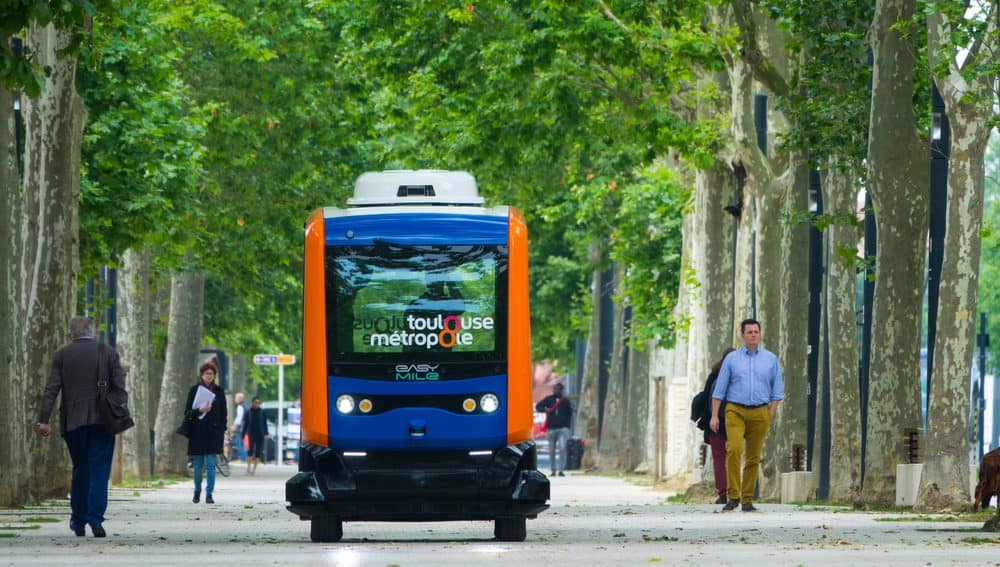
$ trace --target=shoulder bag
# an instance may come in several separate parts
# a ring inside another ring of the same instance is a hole
[[[99,396],[97,404],[100,420],[106,432],[112,435],[120,433],[136,425],[128,409],[128,393],[123,389],[110,390],[109,375],[106,358],[104,344],[99,342],[98,347],[99,362],[98,367],[98,386]]]

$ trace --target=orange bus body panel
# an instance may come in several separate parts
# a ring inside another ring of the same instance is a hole
[[[508,381],[507,444],[511,445],[531,439],[533,427],[530,338],[530,316],[528,298],[528,239],[526,223],[522,213],[510,206],[508,237],[509,241],[508,330]]]
[[[324,211],[320,209],[310,215],[305,228],[304,304],[310,307],[303,312],[302,425],[302,438],[306,442],[325,447],[329,446],[328,393],[326,341],[326,318],[324,268],[325,242]]]

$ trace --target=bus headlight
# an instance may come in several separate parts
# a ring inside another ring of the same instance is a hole
[[[347,394],[343,394],[336,399],[336,407],[339,412],[343,414],[349,414],[354,410],[355,404],[353,397]]]
[[[468,398],[463,401],[462,406],[465,411],[469,413],[473,412],[476,408],[476,402],[472,398]]]
[[[485,413],[493,413],[498,409],[499,405],[499,401],[496,395],[490,393],[482,396],[480,400],[480,406]]]
[[[369,413],[373,408],[373,404],[370,400],[366,398],[361,400],[358,404],[358,409],[363,413]]]

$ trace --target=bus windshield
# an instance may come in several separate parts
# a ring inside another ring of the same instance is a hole
[[[506,247],[477,245],[406,245],[377,241],[373,246],[329,247],[327,253],[328,336],[331,340],[332,351],[342,360],[377,360],[405,353],[429,354],[434,358],[451,358],[456,353],[492,355],[498,350],[498,328],[504,323],[497,320],[498,306],[507,291],[499,285],[506,279],[500,276],[506,270]]]

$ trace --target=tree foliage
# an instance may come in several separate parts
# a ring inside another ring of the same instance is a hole
[[[0,38],[19,36],[31,25],[45,26],[50,24],[59,29],[73,30],[73,38],[63,52],[67,54],[75,53],[86,39],[90,21],[97,14],[107,14],[111,12],[112,0],[8,0],[0,5]],[[0,85],[9,90],[22,89],[31,98],[36,97],[44,86],[44,78],[47,70],[31,62],[32,54],[30,48],[15,49],[13,44],[3,40],[0,44]]]
[[[673,7],[630,3],[586,6],[521,2],[484,2],[457,7],[447,2],[385,3],[366,11],[351,2],[319,2],[325,20],[342,23],[341,37],[349,47],[339,64],[371,94],[375,115],[371,143],[379,167],[446,167],[473,171],[490,201],[511,203],[525,211],[532,239],[533,330],[536,356],[571,361],[572,340],[579,331],[590,265],[585,252],[590,239],[614,238],[619,222],[624,233],[655,219],[631,206],[620,212],[621,198],[607,198],[609,187],[621,187],[626,195],[650,190],[658,184],[645,171],[671,147],[695,156],[718,143],[709,133],[688,123],[672,109],[692,89],[689,58],[714,59],[712,46],[690,15],[691,5],[677,2]],[[648,319],[637,321],[637,326],[650,325],[649,336],[671,326],[662,296]],[[676,233],[666,229],[658,243],[679,257],[680,241]],[[652,260],[651,255],[618,256],[630,266]],[[635,273],[651,273],[657,266],[643,265]],[[640,300],[644,295],[632,293],[629,300]],[[667,297],[677,293],[667,285]]]
[[[698,108],[727,96],[726,85],[703,80],[721,68],[720,46],[738,53],[736,31],[710,29],[705,4],[691,1],[645,2],[614,0],[579,3],[486,0],[482,2],[317,0],[301,3],[272,0],[102,1],[13,0],[0,7],[0,37],[20,34],[30,22],[96,33],[71,45],[81,54],[78,84],[90,112],[85,134],[81,212],[81,272],[85,278],[132,246],[152,245],[158,271],[200,267],[206,273],[205,341],[238,353],[299,351],[303,221],[313,209],[343,204],[357,175],[366,170],[401,168],[465,169],[475,174],[488,201],[518,206],[527,217],[530,232],[533,356],[570,363],[576,336],[586,332],[590,274],[614,261],[625,269],[619,301],[633,308],[632,341],[670,343],[687,316],[674,312],[678,283],[691,275],[681,261],[681,222],[689,207],[691,168],[706,167],[724,152],[725,117],[706,118]],[[869,1],[762,0],[753,6],[787,32],[796,62],[777,106],[793,126],[779,142],[788,147],[809,148],[812,165],[856,164],[865,157],[869,114],[867,34],[875,8]],[[964,2],[930,2],[910,20],[894,23],[894,29],[916,37],[918,57],[925,56],[924,19],[935,9],[952,15],[951,45],[969,45],[989,20],[956,12]],[[0,84],[36,95],[45,72],[4,42],[0,47]],[[969,72],[996,74],[995,40],[982,41]],[[928,74],[917,72],[916,109],[927,107]],[[590,243],[607,241],[604,258],[588,258]],[[273,373],[254,371],[263,389],[273,388]],[[984,267],[997,260],[990,245],[984,247]],[[915,112],[919,128],[927,129],[927,112]],[[986,286],[983,305],[1000,302]],[[827,217],[818,224],[856,220]],[[298,369],[288,369],[293,391]],[[808,218],[803,212],[789,211],[789,218]]]
[[[118,11],[96,21],[94,40],[83,47],[77,86],[87,105],[90,117],[85,130],[83,153],[84,158],[81,194],[81,275],[92,278],[100,265],[116,265],[124,250],[146,244],[157,246],[159,263],[173,263],[205,236],[204,227],[197,220],[204,189],[202,164],[207,151],[204,142],[210,117],[207,109],[191,102],[188,87],[174,70],[185,57],[184,51],[168,41],[170,30],[146,2],[121,2]]]

